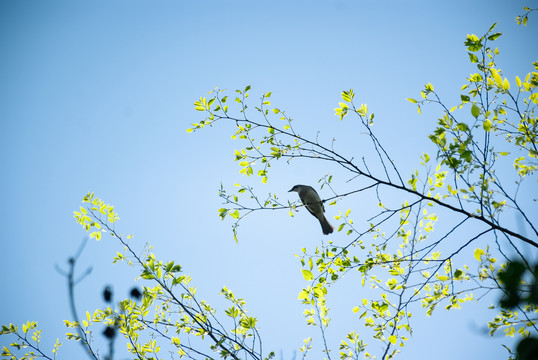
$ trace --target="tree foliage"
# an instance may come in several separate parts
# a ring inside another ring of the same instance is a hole
[[[449,108],[436,93],[432,84],[426,84],[418,99],[409,98],[419,111],[428,104],[435,104],[442,110],[436,126],[429,138],[437,149],[435,155],[422,154],[419,168],[405,178],[374,132],[374,115],[365,104],[357,104],[354,90],[344,91],[335,113],[342,120],[350,116],[357,116],[377,155],[376,163],[346,157],[329,145],[301,136],[285,113],[270,103],[271,93],[263,94],[254,112],[247,112],[250,87],[238,91],[234,101],[239,104],[239,117],[230,114],[226,92],[217,89],[195,103],[196,109],[208,113],[208,117],[189,130],[195,130],[224,121],[233,123],[237,129],[233,137],[246,142],[246,146],[235,153],[243,174],[249,176],[255,173],[266,183],[271,165],[278,160],[300,158],[332,164],[344,170],[345,180],[352,179],[357,189],[344,193],[337,192],[340,185],[331,173],[321,179],[322,187],[328,184],[334,196],[323,200],[336,207],[340,199],[368,191],[375,192],[380,210],[370,218],[365,226],[354,224],[348,209],[334,218],[339,221],[338,231],[344,232],[349,240],[330,241],[302,254],[303,276],[310,284],[301,291],[299,297],[306,306],[307,324],[319,326],[323,339],[329,325],[327,301],[330,290],[345,275],[379,290],[376,298],[358,299],[353,311],[381,344],[381,351],[374,351],[381,358],[392,358],[407,341],[412,330],[410,318],[415,304],[420,304],[429,316],[439,305],[446,309],[459,308],[461,304],[492,291],[502,290],[502,280],[497,273],[513,261],[507,254],[513,253],[530,270],[534,270],[524,254],[524,245],[536,249],[538,233],[531,209],[534,204],[518,194],[520,187],[535,186],[535,173],[538,167],[536,137],[538,129],[534,112],[538,103],[538,62],[534,63],[534,71],[516,78],[514,88],[495,62],[499,49],[491,45],[502,33],[494,32],[495,24],[482,36],[468,35],[465,42],[471,63],[476,65],[476,72],[470,75],[461,89],[461,102]],[[232,194],[221,188],[220,195],[229,206],[218,210],[221,217],[230,216],[234,219],[233,231],[236,238],[239,223],[253,211],[294,208],[297,204],[282,204],[276,195],[269,194],[261,200],[250,186],[235,184],[239,188]],[[536,331],[536,306],[529,303],[513,311],[498,307],[499,315],[488,324],[492,335],[501,328],[510,337],[517,331],[523,338]],[[339,356],[344,359],[357,358],[362,351],[369,357],[363,340],[353,331],[341,342]],[[529,237],[507,225],[515,214],[532,233]],[[460,254],[479,243],[486,246],[473,248],[474,260]],[[503,157],[511,160],[515,173],[506,173]],[[440,221],[437,212],[444,212],[443,230],[434,232]],[[324,340],[324,355],[329,358],[331,350]]]
[[[232,137],[242,145],[234,154],[241,174],[247,177],[257,175],[263,184],[269,182],[273,164],[301,159],[333,169],[318,182],[333,194],[322,200],[339,211],[336,237],[298,253],[306,286],[298,290],[298,298],[303,304],[306,323],[320,330],[322,357],[346,359],[372,358],[391,359],[404,347],[412,332],[412,315],[422,307],[428,316],[438,308],[455,309],[490,292],[504,294],[503,300],[493,307],[498,313],[488,324],[492,335],[500,330],[508,336],[532,337],[537,335],[536,267],[528,261],[527,249],[538,249],[536,215],[532,211],[536,199],[529,200],[523,192],[536,185],[538,164],[536,107],[538,103],[538,61],[532,71],[509,80],[495,60],[500,51],[492,45],[500,35],[493,24],[483,36],[468,35],[465,42],[470,62],[477,67],[461,88],[460,101],[453,106],[446,105],[432,85],[427,83],[417,98],[408,99],[421,112],[425,106],[435,106],[440,112],[436,125],[429,137],[436,151],[422,154],[417,169],[408,175],[403,173],[375,132],[375,115],[365,104],[359,104],[355,90],[343,91],[335,115],[342,121],[353,121],[367,136],[376,158],[348,157],[329,145],[303,135],[288,114],[271,103],[271,92],[264,93],[253,106],[250,101],[251,87],[231,93],[217,88],[194,103],[195,109],[206,114],[205,119],[192,125],[188,132],[219,125],[233,128]],[[78,331],[67,334],[67,338],[83,342],[92,358],[99,358],[91,343],[91,328],[94,323],[103,323],[118,330],[124,336],[128,351],[137,359],[156,359],[164,357],[160,348],[173,349],[173,358],[271,359],[275,354],[263,348],[256,318],[248,314],[245,301],[224,286],[220,292],[230,306],[220,313],[198,295],[191,278],[177,263],[158,260],[148,248],[142,254],[133,248],[129,238],[116,231],[115,225],[119,218],[113,207],[89,193],[74,218],[98,241],[105,233],[117,240],[124,250],[113,259],[136,267],[141,281],[146,281],[141,300],[123,300],[118,309],[98,309],[81,322],[66,321],[66,326]],[[221,187],[219,193],[225,204],[217,213],[223,220],[231,217],[234,238],[238,241],[239,224],[255,211],[292,211],[303,205],[280,200],[277,194],[260,195],[252,186],[237,183],[232,191]],[[344,277],[352,283],[374,289],[368,298],[355,298],[352,309],[356,326],[337,345],[329,342],[331,291],[342,283]],[[1,334],[15,336],[16,342],[3,349],[2,357],[18,358],[12,351],[31,348],[22,358],[54,358],[59,342],[50,357],[39,348],[39,334],[35,323],[29,322],[20,329],[15,325],[3,326]],[[368,207],[377,209],[369,218],[354,222],[351,209],[340,208],[341,199],[361,196],[370,192],[378,200]],[[307,337],[301,347],[304,359],[314,347],[312,337]],[[510,218],[519,218],[530,234],[514,229]],[[518,18],[523,25],[532,9],[526,9],[527,13]],[[353,190],[340,191],[345,183],[353,185]],[[32,340],[27,336],[33,330]]]

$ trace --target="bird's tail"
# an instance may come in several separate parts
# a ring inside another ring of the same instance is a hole
[[[319,219],[322,229],[322,231],[324,235],[327,235],[333,232],[334,231],[334,227],[329,223],[325,216],[324,216],[320,219]]]

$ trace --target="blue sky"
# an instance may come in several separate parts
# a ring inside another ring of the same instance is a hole
[[[329,142],[335,137],[342,152],[354,155],[366,140],[333,114],[342,90],[352,88],[376,115],[379,136],[405,173],[415,169],[420,152],[433,150],[425,137],[431,131],[438,113],[434,108],[425,109],[421,118],[405,98],[416,97],[425,83],[431,82],[448,104],[456,104],[465,77],[474,70],[463,47],[466,34],[485,32],[493,22],[504,35],[496,41],[502,53],[497,62],[509,78],[528,73],[536,56],[537,19],[531,17],[527,29],[516,25],[514,19],[530,1],[455,1],[448,2],[300,1],[247,2],[97,1],[0,1],[0,153],[2,164],[0,217],[2,232],[0,243],[3,267],[0,324],[36,320],[45,331],[43,343],[46,348],[65,333],[62,320],[70,318],[64,279],[54,269],[55,263],[66,269],[66,259],[75,252],[84,234],[71,215],[89,190],[115,206],[121,217],[121,231],[135,235],[136,244],[152,243],[156,256],[182,264],[209,303],[222,304],[217,294],[224,284],[246,299],[251,313],[259,318],[266,349],[281,350],[288,360],[306,336],[318,336],[315,329],[306,327],[297,294],[304,285],[295,254],[321,240],[318,227],[304,210],[291,219],[286,211],[254,215],[241,228],[239,245],[233,241],[229,221],[220,222],[216,210],[222,206],[216,189],[243,181],[233,160],[233,150],[241,146],[230,141],[231,128],[217,126],[195,134],[187,134],[185,129],[202,119],[191,103],[215,87],[234,89],[253,85],[253,100],[266,91],[273,91],[272,103],[287,111],[303,134]],[[436,359],[471,358],[506,358],[501,339],[490,340],[483,332],[489,315],[479,311],[484,305],[469,304],[462,312],[439,312],[427,319],[416,310],[416,331],[401,358],[421,358],[434,353]],[[112,284],[118,297],[124,296],[133,284],[136,274],[124,265],[111,265],[112,256],[121,249],[110,238],[100,242],[90,241],[80,261],[80,271],[92,265],[94,271],[76,288],[79,312],[103,306],[100,293],[104,285]],[[296,200],[287,190],[297,183],[314,183],[330,170],[298,162],[290,166],[278,166],[267,185],[255,184],[260,191],[278,193],[281,199]],[[64,341],[63,359],[81,356],[79,347]],[[334,320],[334,348],[346,325]],[[335,299],[331,307],[345,312],[347,304]],[[360,221],[362,204],[349,203]],[[331,217],[344,208],[331,208]],[[10,340],[1,336],[0,346]]]

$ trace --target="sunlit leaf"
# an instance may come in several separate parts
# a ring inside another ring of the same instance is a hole
[[[302,269],[302,274],[304,279],[308,281],[310,281],[314,279],[314,277],[311,271],[304,269]]]

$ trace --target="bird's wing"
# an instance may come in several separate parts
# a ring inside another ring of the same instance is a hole
[[[315,213],[311,210],[309,205],[308,203],[304,203],[305,207],[313,216],[317,217]]]

